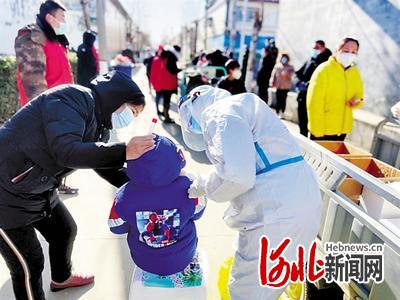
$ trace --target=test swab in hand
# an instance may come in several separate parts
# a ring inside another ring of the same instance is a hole
[[[153,118],[152,121],[151,125],[149,129],[148,135],[151,135],[153,132],[156,124],[158,120],[155,118]]]

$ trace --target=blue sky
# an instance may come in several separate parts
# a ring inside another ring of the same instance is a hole
[[[155,46],[160,43],[165,36],[171,37],[179,33],[180,29],[191,21],[202,15],[204,11],[204,4],[205,0],[121,0],[127,10],[131,15],[134,22],[139,25],[140,29],[150,35],[152,43]]]

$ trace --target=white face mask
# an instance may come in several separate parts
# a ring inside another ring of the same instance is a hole
[[[234,78],[235,79],[239,80],[241,78],[242,74],[243,73],[239,70],[238,69],[234,70],[232,74]]]
[[[133,121],[134,117],[132,110],[128,107],[126,107],[120,112],[114,112],[112,115],[112,125],[114,129],[118,129],[123,128],[129,126],[132,121]]]
[[[60,21],[55,18],[54,18],[57,22],[59,26],[56,28],[52,27],[54,28],[54,32],[58,35],[62,35],[66,33],[67,31],[67,23],[65,22]]]
[[[341,52],[336,55],[336,57],[337,61],[342,64],[343,67],[346,68],[350,66],[356,59],[357,55],[352,53],[347,53]]]
[[[314,49],[311,51],[311,58],[315,58],[314,59],[318,57],[318,55],[322,52],[320,50]]]
[[[59,27],[54,29],[54,30],[57,36],[58,35],[65,35],[67,30],[67,26],[66,22],[59,22]]]

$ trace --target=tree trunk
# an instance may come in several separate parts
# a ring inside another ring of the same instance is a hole
[[[263,22],[264,10],[264,0],[261,0],[261,14],[260,11],[256,11],[254,15],[254,24],[253,28],[252,39],[250,49],[249,62],[247,71],[246,82],[246,87],[248,91],[252,91],[253,85],[252,87],[254,73],[255,74],[257,71],[257,63],[256,65],[257,59],[257,43],[260,31],[261,31]]]
[[[89,5],[89,0],[81,0],[80,2],[82,6],[82,9],[86,30],[90,30],[91,28],[91,26],[90,17],[88,3]]]

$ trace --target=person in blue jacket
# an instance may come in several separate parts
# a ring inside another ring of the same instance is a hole
[[[130,180],[118,190],[110,215],[108,223],[112,232],[118,234],[128,233],[128,242],[132,258],[136,265],[144,271],[164,276],[171,275],[183,271],[195,259],[198,238],[194,221],[200,218],[204,211],[205,205],[196,199],[190,199],[187,192],[192,182],[182,171],[186,163],[183,154],[172,141],[165,137],[155,135],[155,148],[137,159],[127,161],[127,173]]]

